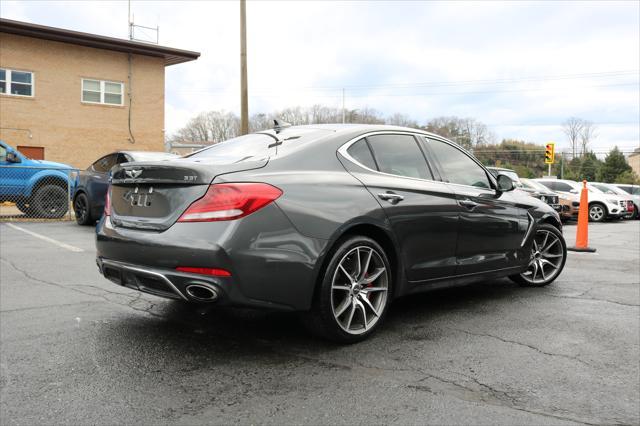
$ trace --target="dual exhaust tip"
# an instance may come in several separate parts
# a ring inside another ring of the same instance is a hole
[[[216,301],[220,297],[216,289],[207,285],[202,284],[198,283],[192,283],[185,286],[185,291],[189,297],[195,300],[203,302],[212,302]]]

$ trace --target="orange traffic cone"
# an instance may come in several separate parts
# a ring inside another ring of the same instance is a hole
[[[576,239],[576,243],[574,247],[570,247],[566,250],[580,252],[595,252],[597,249],[588,247],[588,216],[589,218],[588,191],[586,185],[587,181],[583,179],[583,187],[581,191],[580,204],[578,216],[578,221]]]

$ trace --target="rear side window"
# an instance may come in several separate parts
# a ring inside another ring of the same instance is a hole
[[[351,145],[347,151],[350,156],[355,160],[366,167],[377,171],[377,167],[370,149],[365,140],[362,139]]]
[[[428,179],[433,179],[427,165],[425,158],[414,137],[410,135],[376,135],[366,137],[373,151],[379,171],[390,174],[415,178]]]
[[[116,163],[116,154],[110,154],[96,161],[93,165],[94,171],[104,173],[108,172]]]
[[[457,184],[489,189],[491,188],[490,182],[486,173],[482,167],[481,167],[467,155],[459,149],[446,143],[436,140],[429,140],[429,145],[434,152],[445,176],[448,182]]]

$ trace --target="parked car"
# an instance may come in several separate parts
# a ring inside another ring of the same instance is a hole
[[[579,196],[575,194],[557,193],[554,192],[538,182],[534,180],[525,178],[521,178],[520,181],[524,187],[520,189],[536,192],[542,197],[544,197],[543,201],[548,198],[547,193],[553,194],[557,196],[560,209],[560,215],[562,220],[564,221],[577,218],[579,211]]]
[[[609,219],[624,217],[627,213],[626,201],[614,195],[608,195],[603,193],[593,186],[588,186],[588,194],[589,202],[588,204],[589,220],[595,222],[600,222]],[[552,190],[559,193],[580,195],[583,184],[575,181],[569,180],[543,178],[534,180]]]
[[[104,209],[104,202],[109,182],[110,170],[116,165],[134,161],[159,161],[178,157],[174,154],[162,152],[130,151],[118,151],[101,157],[85,170],[80,172],[77,179],[76,187],[76,191],[73,199],[73,203],[76,222],[81,225],[93,225],[100,217]]]
[[[614,186],[630,195],[634,201],[635,215],[635,219],[640,219],[640,186],[636,185],[628,184],[612,184]]]
[[[288,126],[280,123],[275,129],[242,136],[211,146],[186,157],[167,161],[122,164],[114,167],[104,215],[97,227],[97,264],[103,276],[120,285],[161,296],[185,301],[305,312],[306,324],[318,334],[344,343],[362,340],[380,327],[392,299],[441,286],[507,276],[520,284],[543,287],[558,278],[567,257],[559,214],[542,201],[513,190],[513,181],[503,174],[495,178],[475,158],[452,142],[428,132],[391,126],[356,125]]]
[[[74,181],[69,177],[74,169],[70,165],[48,161],[31,159],[3,141],[0,141],[0,202],[13,202],[20,211],[28,215],[41,218],[60,218],[68,212],[69,204],[69,195],[73,193],[74,189],[73,185]]]
[[[638,207],[640,200],[640,195],[634,196],[612,184],[603,183],[599,182],[592,182],[589,184],[597,188],[601,191],[607,194],[617,195],[626,201],[627,205],[627,213],[625,217],[630,219],[634,219],[638,218]]]
[[[523,184],[522,180],[514,170],[505,168],[493,167],[486,167],[496,178],[499,174],[503,174],[509,177],[514,183],[517,190],[524,191],[529,195],[539,199],[548,204],[555,210],[560,213],[562,213],[562,207],[559,202],[559,196],[542,185],[542,189],[535,189]]]

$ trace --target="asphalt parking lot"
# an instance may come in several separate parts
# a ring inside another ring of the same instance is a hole
[[[552,286],[540,289],[521,288],[506,279],[400,299],[393,306],[381,332],[368,341],[353,346],[339,346],[312,338],[299,324],[295,315],[218,309],[199,309],[121,288],[102,278],[96,269],[93,230],[69,222],[0,224],[0,398],[1,424],[110,424],[119,423],[232,424],[386,424],[639,424],[640,415],[640,221],[590,225],[590,244],[598,249],[597,255],[570,253],[564,273]],[[564,227],[569,245],[575,240],[575,225]]]

